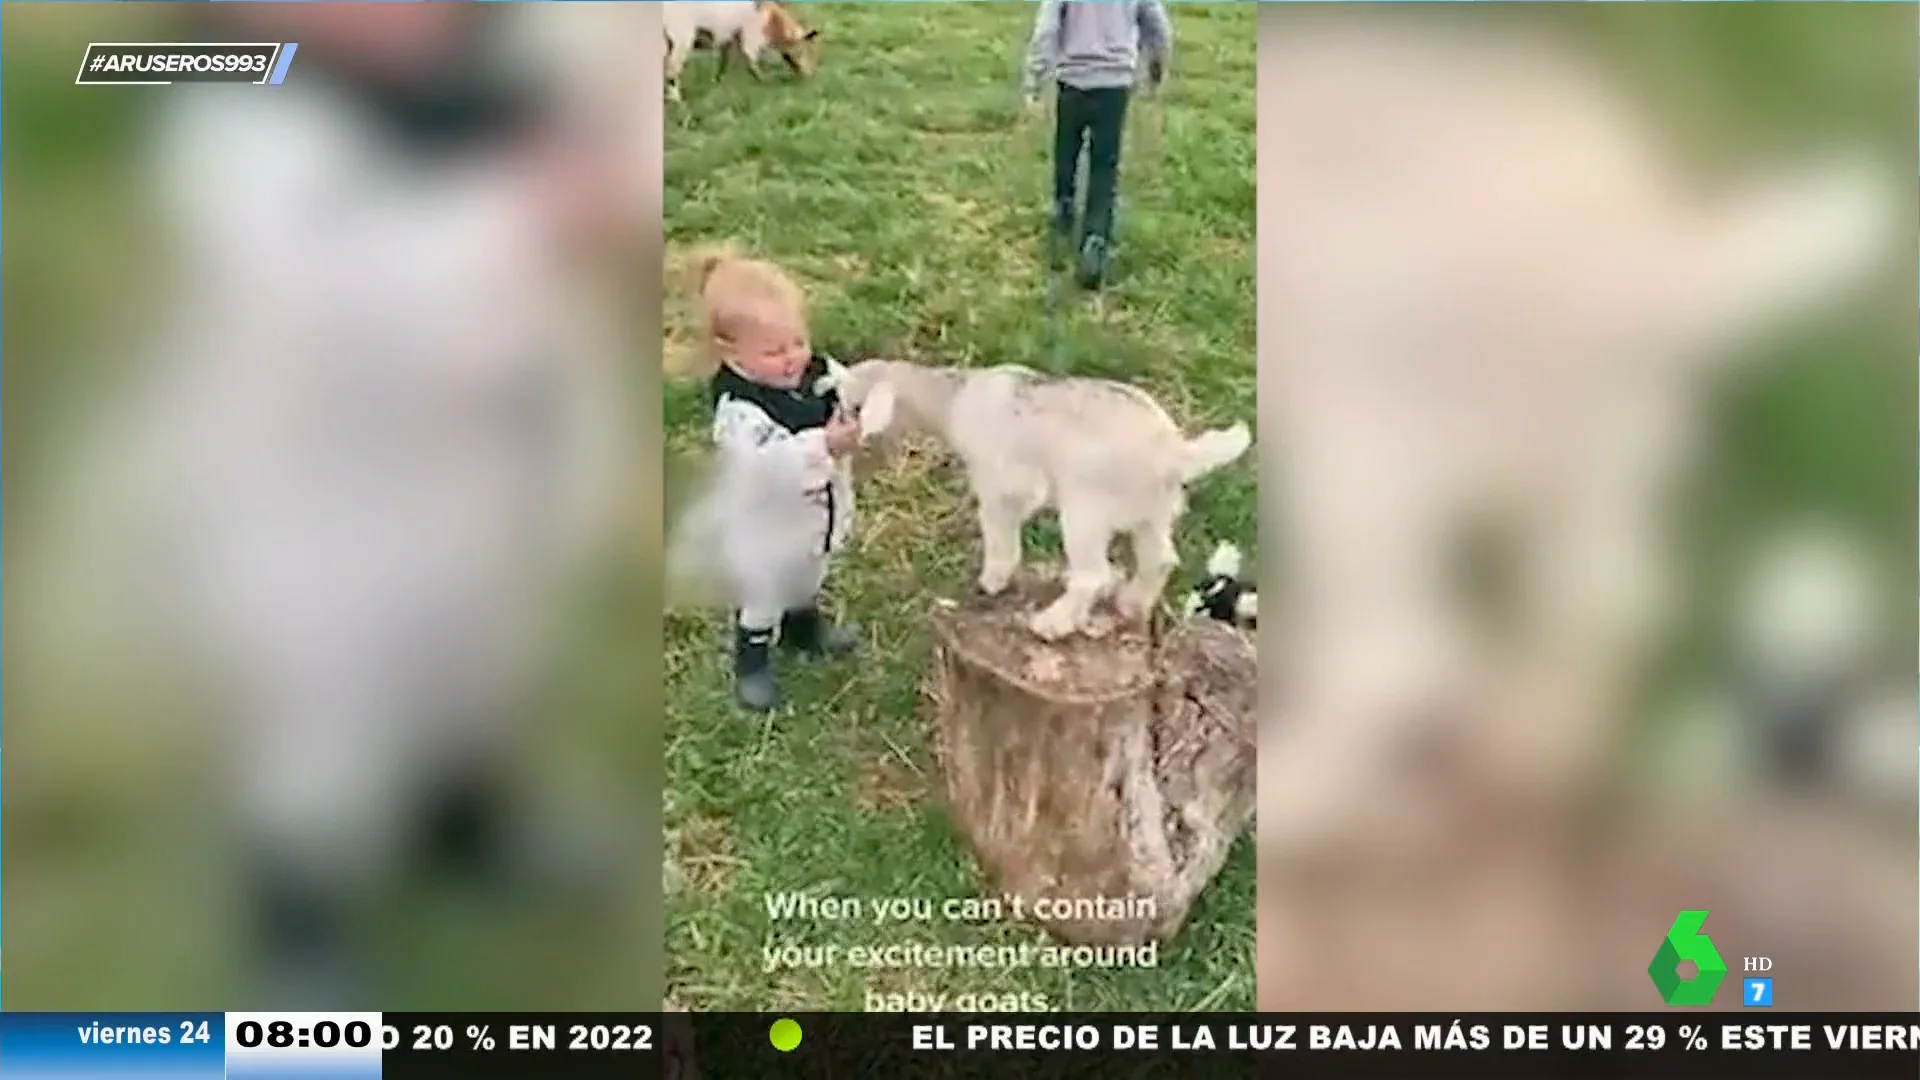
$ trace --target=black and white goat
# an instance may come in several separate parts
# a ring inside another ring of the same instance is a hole
[[[1251,584],[1242,578],[1242,554],[1236,545],[1221,541],[1208,561],[1206,576],[1188,596],[1185,613],[1189,617],[1204,614],[1214,619],[1232,624],[1244,629],[1257,629],[1257,593]]]

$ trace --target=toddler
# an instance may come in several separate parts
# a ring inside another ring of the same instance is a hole
[[[859,426],[841,412],[838,395],[826,384],[829,357],[811,348],[802,291],[780,268],[765,262],[717,252],[702,259],[697,277],[709,346],[719,366],[711,384],[714,439],[719,450],[722,483],[729,496],[719,555],[736,602],[735,673],[738,699],[751,710],[770,710],[780,699],[771,664],[772,644],[815,656],[851,653],[857,641],[852,630],[829,623],[818,602],[830,558],[848,539],[854,509],[852,477],[846,461],[859,444]]]

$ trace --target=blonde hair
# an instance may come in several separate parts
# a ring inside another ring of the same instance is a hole
[[[717,363],[724,344],[732,340],[747,326],[775,317],[790,317],[804,324],[806,317],[805,291],[782,269],[769,261],[744,257],[728,245],[700,251],[691,262],[693,292],[697,297],[701,323],[700,332],[711,362]]]

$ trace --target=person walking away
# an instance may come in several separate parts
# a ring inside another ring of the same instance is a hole
[[[1039,7],[1023,80],[1023,94],[1029,107],[1037,107],[1043,84],[1050,78],[1057,82],[1053,226],[1056,242],[1074,241],[1077,175],[1083,149],[1089,160],[1086,202],[1078,236],[1079,278],[1082,287],[1098,290],[1107,278],[1111,249],[1115,197],[1127,106],[1145,54],[1149,81],[1156,86],[1163,80],[1172,42],[1171,23],[1161,0],[1043,0]]]

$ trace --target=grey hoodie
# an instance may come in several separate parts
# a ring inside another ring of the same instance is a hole
[[[1023,79],[1023,93],[1031,98],[1049,76],[1077,89],[1124,87],[1134,84],[1142,52],[1165,58],[1170,51],[1173,31],[1161,0],[1041,0]]]

